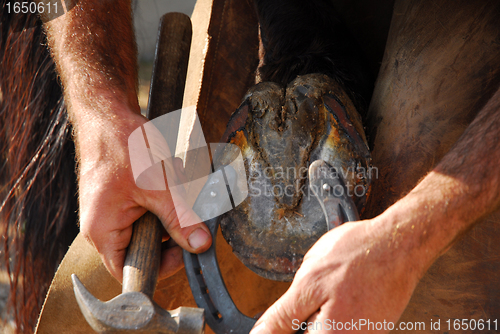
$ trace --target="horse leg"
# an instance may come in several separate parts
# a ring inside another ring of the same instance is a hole
[[[500,15],[500,4],[490,1],[442,1],[438,2],[426,1],[397,1],[395,7],[385,55],[375,89],[368,115],[368,126],[373,148],[373,164],[379,171],[378,180],[374,180],[371,197],[367,205],[367,217],[376,216],[414,187],[421,177],[431,170],[448,151],[496,90],[500,82],[500,48],[498,26]],[[431,267],[418,286],[401,320],[424,321],[428,332],[430,319],[441,319],[441,327],[447,319],[487,319],[498,315],[500,291],[500,265],[493,254],[499,254],[500,245],[496,240],[499,218],[498,214],[489,217],[472,229]]]

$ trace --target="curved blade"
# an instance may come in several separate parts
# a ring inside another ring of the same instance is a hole
[[[348,190],[337,170],[322,160],[315,160],[310,166],[308,171],[309,175],[310,188],[319,202],[325,217],[328,231],[348,221],[355,221],[359,220],[359,215],[353,200],[348,194]]]

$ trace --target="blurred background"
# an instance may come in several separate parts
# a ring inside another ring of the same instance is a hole
[[[191,16],[196,0],[133,0],[134,22],[139,55],[138,59],[139,63],[139,101],[141,109],[145,110],[147,107],[150,81],[159,21],[161,16],[168,12],[181,12]],[[13,322],[9,311],[6,304],[9,294],[10,288],[8,274],[2,269],[0,272],[0,333],[9,334],[14,333]]]
[[[168,12],[180,12],[191,16],[196,0],[136,0],[133,5],[134,13],[134,23],[136,31],[136,37],[139,50],[139,61],[150,62],[153,60],[157,33],[158,24],[161,16]]]
[[[196,0],[136,0],[133,5],[134,11],[134,23],[136,31],[136,38],[139,54],[139,102],[143,112],[147,107],[147,103],[152,66],[154,56],[157,32],[160,17],[167,12],[180,12],[191,16]]]

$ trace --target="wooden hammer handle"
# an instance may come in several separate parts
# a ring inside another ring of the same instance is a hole
[[[181,13],[168,13],[161,18],[157,43],[151,83],[147,116],[150,120],[176,110],[181,109],[184,92],[192,33],[191,21],[189,17]],[[128,248],[123,270],[123,283],[122,292],[140,291],[152,298],[156,287],[161,259],[161,248],[162,226],[158,218],[152,212],[147,212],[134,223],[131,241]]]
[[[132,237],[128,248],[123,270],[123,280],[122,293],[138,291],[142,292],[152,298],[156,287],[158,277],[161,258],[161,246],[162,228],[161,223],[157,217],[151,212],[147,212],[134,223]]]

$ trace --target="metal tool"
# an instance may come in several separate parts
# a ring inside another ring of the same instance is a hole
[[[359,220],[359,215],[354,202],[348,194],[348,190],[338,172],[338,171],[323,160],[315,160],[310,166],[308,172],[309,182],[309,186],[321,207],[326,221],[327,231],[339,226],[343,223],[349,221],[355,221]]]
[[[194,254],[184,251],[184,260],[186,272],[194,298],[198,306],[205,309],[206,322],[216,334],[248,334],[257,320],[243,314],[238,310],[230,296],[223,280],[216,256],[216,238],[221,216],[205,221],[205,222],[212,236],[212,245],[206,252],[199,254]],[[345,222],[359,220],[357,209],[350,197],[346,196],[347,190],[341,178],[330,165],[318,159],[309,166],[309,186],[323,209],[328,230]],[[222,166],[219,170],[225,170],[227,183],[225,185],[218,182],[212,182],[212,178],[219,177],[214,173],[210,175],[195,203],[194,210],[198,213],[197,203],[204,203],[212,192],[219,193],[233,188],[236,181],[236,173],[231,171],[231,166]],[[340,187],[344,192],[342,197],[334,191]],[[223,202],[216,205],[224,205]]]
[[[72,275],[73,284],[76,298],[85,317],[94,330],[100,333],[171,333],[196,334],[204,332],[204,309],[183,307],[170,311],[164,310],[152,300],[157,282],[160,263],[162,226],[158,218],[150,211],[134,222],[132,235],[123,270],[123,283],[122,294],[107,302],[102,302],[91,295],[75,275]],[[191,21],[186,15],[179,13],[168,13],[161,18],[153,70],[147,118],[152,119],[182,107],[182,99],[184,91],[192,32]]]

